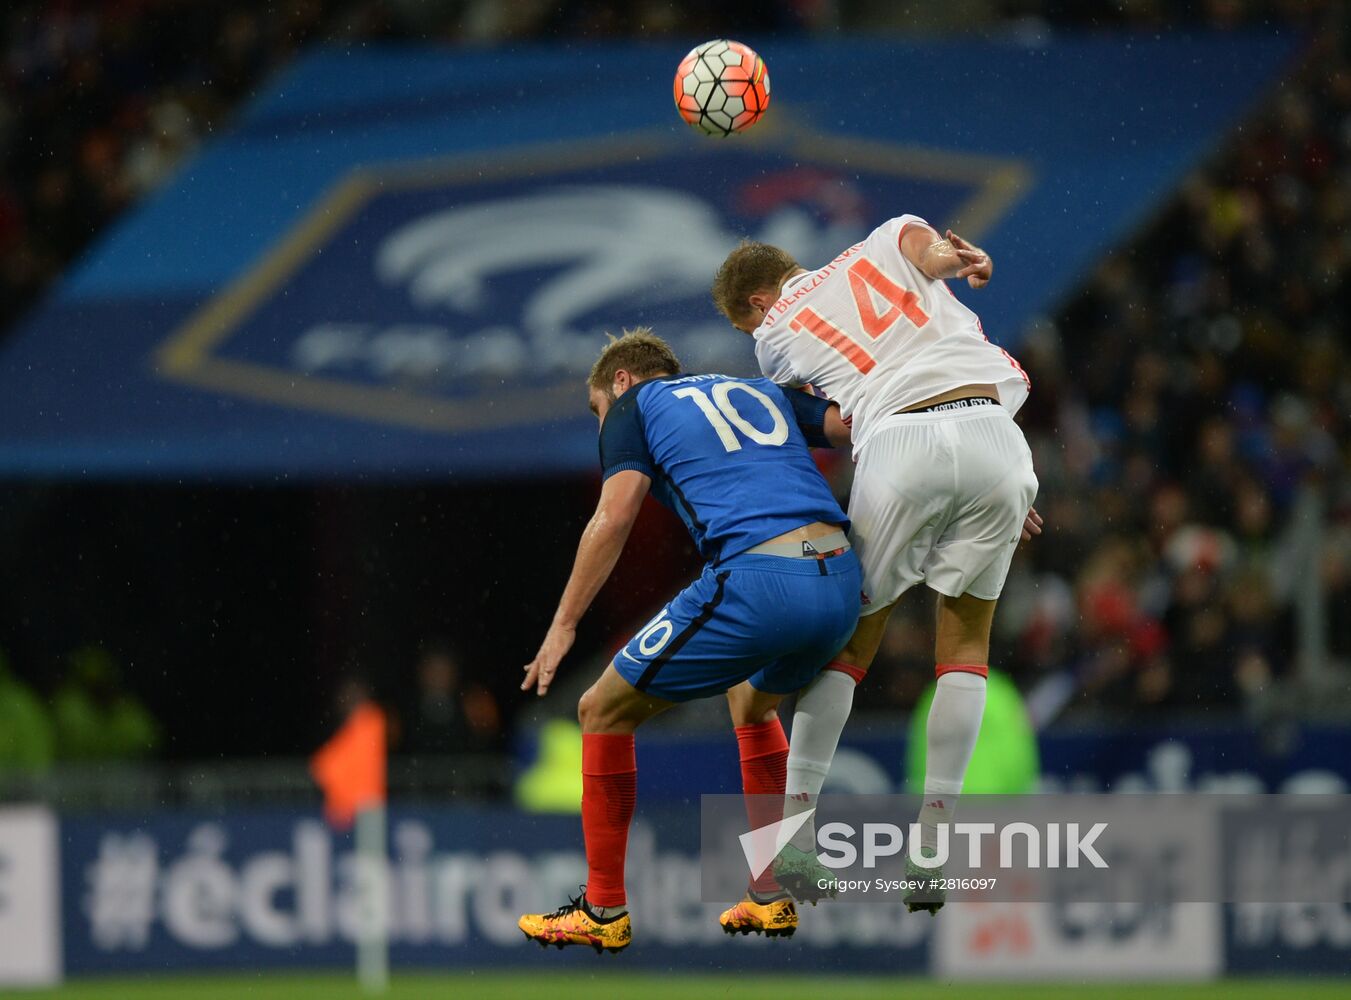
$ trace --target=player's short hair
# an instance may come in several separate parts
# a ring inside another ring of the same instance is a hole
[[[800,266],[789,253],[775,246],[744,239],[727,257],[716,273],[712,287],[712,298],[716,307],[734,323],[747,317],[751,311],[749,296],[768,287],[777,291],[784,276]]]
[[[639,379],[665,374],[674,375],[681,371],[680,363],[670,346],[647,327],[640,326],[632,329],[625,329],[621,338],[610,335],[610,340],[593,366],[588,379],[588,386],[610,395],[616,372],[626,370]]]

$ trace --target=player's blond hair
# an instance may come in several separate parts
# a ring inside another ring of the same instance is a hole
[[[744,239],[727,257],[715,275],[712,287],[712,298],[716,307],[735,324],[751,314],[749,296],[770,287],[776,294],[785,275],[801,266],[785,251],[775,246]]]
[[[665,374],[670,375],[678,374],[682,367],[671,347],[648,327],[641,326],[624,330],[622,337],[607,335],[611,338],[593,366],[588,379],[588,386],[611,396],[614,379],[618,371],[625,370],[639,379]]]

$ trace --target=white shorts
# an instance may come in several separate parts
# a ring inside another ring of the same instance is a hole
[[[890,605],[915,583],[923,582],[940,594],[994,600],[1000,595],[1027,513],[1039,489],[1029,450],[1021,430],[1001,405],[988,405],[948,411],[896,414],[883,418],[865,444],[858,459],[850,502],[851,538],[863,569],[866,615]]]

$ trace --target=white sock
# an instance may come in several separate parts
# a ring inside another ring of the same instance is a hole
[[[952,671],[939,676],[928,716],[926,730],[926,767],[923,804],[919,814],[922,848],[935,849],[937,842],[936,824],[953,822],[957,799],[962,787],[964,776],[978,737],[986,698],[986,679],[978,674],[964,671]]]
[[[839,670],[827,669],[822,671],[798,694],[792,726],[786,777],[784,818],[788,819],[814,807],[835,754],[839,739],[850,712],[857,683],[853,677]],[[795,834],[790,842],[800,850],[815,852],[815,825],[813,816]]]

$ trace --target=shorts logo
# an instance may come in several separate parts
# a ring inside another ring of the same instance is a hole
[[[997,405],[996,401],[983,397],[957,399],[927,407],[922,412],[938,412]]]
[[[674,623],[666,617],[670,608],[666,608],[638,634],[637,639],[639,652],[646,656],[653,656],[659,653],[670,640],[674,632]]]

